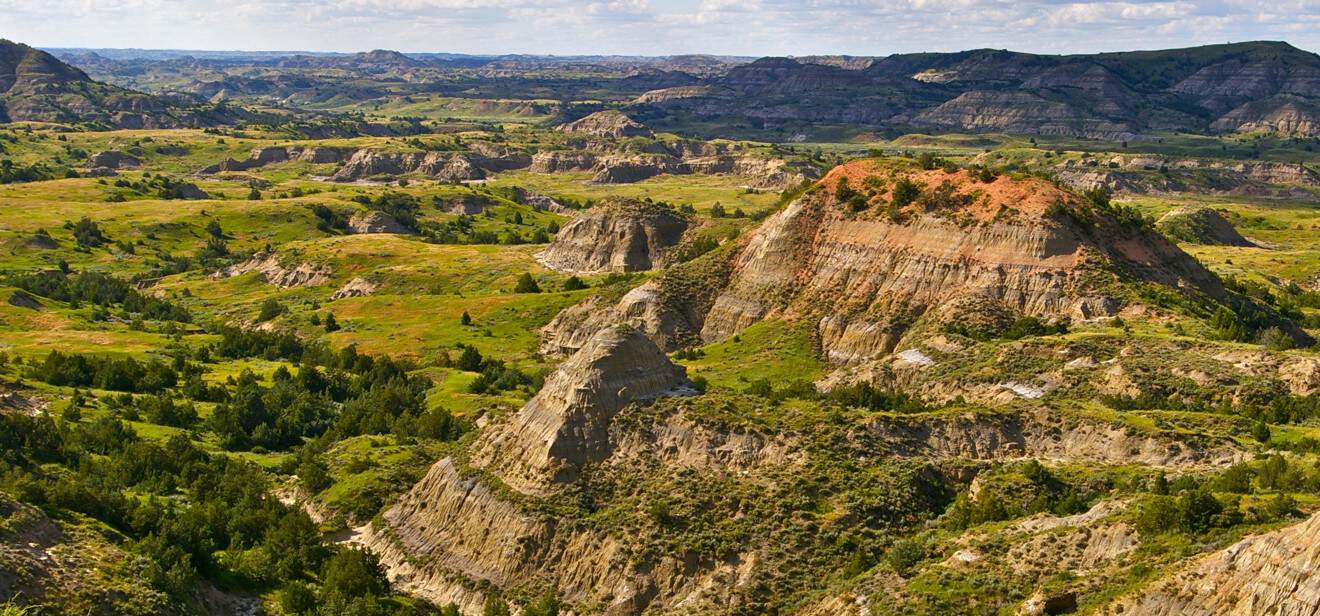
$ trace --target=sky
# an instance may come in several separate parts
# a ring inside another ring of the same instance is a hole
[[[1167,48],[1250,40],[1284,40],[1304,49],[1320,51],[1320,0],[1099,1],[1031,0],[1022,3],[997,0],[73,0],[0,0],[0,36],[40,47],[148,48],[152,49],[357,51],[391,49],[407,52],[665,55],[689,53],[754,56],[831,54],[872,55],[925,51],[951,51],[988,47],[1043,53],[1072,53]]]

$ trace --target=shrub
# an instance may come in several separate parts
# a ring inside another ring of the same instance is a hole
[[[275,318],[284,313],[285,307],[273,298],[268,298],[262,304],[257,319],[260,322],[265,322]]]
[[[514,293],[540,293],[541,289],[536,281],[530,273],[523,273],[518,279],[514,288]]]

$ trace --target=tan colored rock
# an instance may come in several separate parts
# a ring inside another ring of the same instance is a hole
[[[1320,359],[1309,357],[1295,357],[1285,360],[1278,370],[1279,377],[1289,388],[1293,395],[1302,396],[1310,395],[1320,390]]]
[[[352,297],[362,297],[374,293],[377,288],[376,284],[362,277],[355,277],[334,293],[331,297],[331,301]]]
[[[1320,562],[1320,514],[1316,514],[1301,523],[1279,530],[1249,537],[1204,558],[1190,567],[1106,608],[1102,613],[1144,616],[1254,616],[1264,614],[1279,616],[1312,616],[1320,612],[1320,575],[1316,575],[1316,563]]]
[[[1042,409],[1018,412],[946,414],[909,418],[878,418],[867,427],[894,455],[930,458],[958,458],[982,460],[1042,459],[1109,464],[1141,463],[1153,466],[1172,467],[1222,466],[1245,458],[1246,454],[1229,439],[1214,437],[1191,437],[1174,432],[1144,431],[1122,424]]]
[[[582,466],[608,458],[611,449],[608,434],[609,425],[616,413],[629,403],[669,395],[691,393],[683,368],[673,365],[661,350],[641,332],[629,326],[615,326],[599,332],[547,379],[543,388],[514,416],[484,437],[474,449],[472,463],[493,472],[514,489],[531,494],[543,494],[555,490],[557,485],[575,481]]]
[[[388,214],[377,211],[355,212],[348,222],[348,232],[355,234],[374,234],[378,233],[393,234],[403,234],[409,231]]]
[[[309,263],[301,263],[291,268],[281,265],[278,255],[271,253],[259,253],[246,261],[223,268],[212,274],[211,279],[225,279],[253,272],[259,273],[267,283],[283,288],[319,286],[330,281],[331,270],[328,266]]]
[[[653,137],[652,131],[643,125],[636,122],[620,111],[614,110],[605,110],[593,113],[578,120],[561,125],[556,130],[573,133],[610,138],[637,137]]]
[[[332,177],[332,181],[347,182],[415,173],[437,180],[451,182],[482,179],[486,174],[463,155],[446,152],[404,153],[390,153],[364,149],[356,152]]]
[[[665,206],[629,200],[614,200],[591,209],[564,225],[551,243],[538,257],[547,267],[563,271],[590,273],[609,271],[618,272],[642,271],[664,266],[672,249],[678,244],[689,223],[686,217]]]
[[[1176,287],[1193,287],[1215,297],[1224,294],[1218,279],[1162,236],[1110,222],[1097,228],[1083,228],[1067,216],[1050,214],[1054,203],[1074,201],[1074,197],[1044,181],[1001,178],[990,184],[976,182],[965,172],[928,171],[912,176],[929,191],[944,186],[967,195],[965,205],[943,212],[908,211],[896,223],[873,207],[860,216],[833,196],[836,185],[845,177],[859,191],[871,177],[893,182],[874,162],[861,161],[836,168],[815,188],[766,221],[750,235],[734,261],[732,279],[703,321],[702,337],[708,341],[723,340],[762,318],[816,316],[825,356],[841,361],[860,361],[890,353],[901,336],[902,326],[929,310],[965,296],[984,298],[1005,306],[1013,314],[1049,318],[1082,314],[1113,314],[1118,304],[1095,285],[1095,271],[1118,267],[1149,281]]]

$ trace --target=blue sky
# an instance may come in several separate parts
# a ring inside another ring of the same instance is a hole
[[[708,53],[752,56],[826,54],[880,55],[917,51],[949,51],[985,47],[1054,53],[1163,48],[1259,39],[1284,40],[1308,50],[1320,50],[1320,0],[1106,1],[1102,2],[969,0],[199,0],[0,0],[0,36],[43,47],[137,47],[141,48],[352,51],[384,48],[420,52],[661,55],[681,53]]]

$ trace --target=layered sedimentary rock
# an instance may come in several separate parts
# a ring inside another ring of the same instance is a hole
[[[360,297],[369,295],[375,292],[377,285],[369,280],[361,277],[355,277],[334,293],[331,297],[331,301],[351,297]]]
[[[1032,133],[1050,135],[1084,135],[1094,138],[1115,139],[1131,139],[1137,129],[1130,123],[1109,120],[1076,108],[1067,103],[1048,99],[1031,92],[1019,91],[970,91],[933,109],[922,112],[914,118],[913,123],[921,126],[1015,133]]]
[[[563,227],[552,242],[539,256],[542,263],[554,269],[577,272],[619,272],[642,271],[663,266],[689,226],[688,219],[667,206],[628,200],[614,200],[588,210]]]
[[[1201,560],[1186,570],[1177,573],[1105,609],[1102,613],[1109,615],[1122,614],[1144,616],[1248,616],[1263,614],[1283,616],[1311,616],[1320,612],[1320,576],[1316,575],[1316,565],[1320,560],[1320,513],[1303,522],[1280,530],[1246,538]]]
[[[597,332],[604,328],[618,324],[626,324],[643,332],[663,349],[677,348],[684,341],[691,340],[692,333],[681,318],[664,306],[660,284],[652,281],[632,289],[612,305],[599,296],[594,296],[562,311],[541,330],[542,341],[541,352],[547,356],[560,357],[569,355],[581,348]]]
[[[329,282],[331,271],[328,266],[309,263],[301,263],[290,268],[282,265],[278,256],[273,253],[259,253],[247,260],[221,269],[211,275],[212,279],[224,279],[254,272],[258,272],[267,283],[283,288],[304,287],[317,286]]]
[[[600,604],[608,614],[633,614],[655,605],[673,605],[711,585],[734,584],[737,562],[702,563],[676,555],[656,557],[633,554],[624,542],[584,526],[529,512],[493,488],[483,474],[525,494],[544,495],[575,481],[584,465],[606,462],[618,449],[642,451],[645,443],[664,441],[687,452],[678,463],[695,467],[753,463],[760,458],[778,456],[776,443],[745,435],[731,441],[674,420],[650,437],[627,437],[611,425],[615,416],[628,404],[671,394],[691,393],[682,368],[676,367],[643,334],[627,327],[613,327],[601,331],[549,378],[540,392],[513,416],[493,426],[473,446],[469,464],[480,472],[466,472],[449,457],[435,464],[425,477],[382,516],[384,524],[366,537],[365,543],[379,554],[396,584],[421,596],[477,609],[484,597],[480,583],[512,588],[549,581],[566,601]],[[735,448],[741,453],[720,453]]]
[[[390,177],[414,173],[442,181],[455,182],[485,178],[485,172],[474,164],[464,155],[445,152],[434,152],[390,153],[364,149],[354,153],[340,170],[331,177],[333,181],[346,182],[385,176]]]
[[[348,232],[356,234],[366,234],[381,233],[396,234],[407,233],[407,229],[400,224],[395,218],[383,212],[375,211],[355,213],[348,222]]]
[[[672,364],[661,350],[641,332],[628,326],[615,326],[599,332],[547,379],[545,386],[506,424],[496,429],[476,449],[472,462],[493,472],[514,489],[529,493],[544,493],[561,484],[574,481],[583,465],[604,460],[610,453],[608,430],[613,416],[628,403],[683,392],[687,386],[684,370]]]
[[[1089,463],[1112,464],[1138,463],[1163,467],[1192,467],[1221,466],[1246,459],[1247,455],[1228,438],[1216,439],[1170,432],[1139,431],[1124,425],[1040,409],[1023,413],[946,415],[916,419],[898,418],[879,418],[868,426],[869,434],[878,440],[877,444],[896,455],[907,456],[985,460],[1038,459],[1070,460]]]
[[[856,361],[890,352],[908,325],[930,309],[968,295],[984,296],[1019,314],[1047,317],[1074,315],[1079,305],[1118,307],[1118,301],[1097,301],[1109,295],[1102,282],[1118,273],[1214,296],[1224,293],[1218,279],[1162,236],[1100,216],[1093,225],[1080,223],[1071,212],[1085,207],[1072,195],[1042,180],[998,178],[988,183],[976,181],[966,172],[925,171],[902,174],[928,196],[900,212],[882,213],[897,176],[866,160],[836,168],[815,188],[755,229],[734,261],[732,280],[705,318],[701,335],[708,340],[721,340],[770,315],[812,319],[816,323],[824,354],[840,361]],[[837,194],[840,180],[847,180],[855,191],[872,190],[844,205]],[[852,213],[862,198],[865,212]],[[868,182],[885,190],[864,189]]]
[[[1289,96],[1279,96],[1260,101],[1248,102],[1234,109],[1211,124],[1212,130],[1249,132],[1256,131],[1268,132],[1294,136],[1311,136],[1320,135],[1320,105],[1310,100]]]
[[[254,148],[246,159],[240,160],[228,158],[217,164],[202,169],[199,173],[210,174],[245,171],[273,164],[295,161],[322,164],[343,162],[354,150],[342,148],[316,147],[298,147],[272,147]]]
[[[654,134],[650,129],[630,118],[622,112],[615,110],[605,110],[596,112],[575,121],[561,125],[556,129],[565,132],[609,138],[638,137],[650,137]]]

